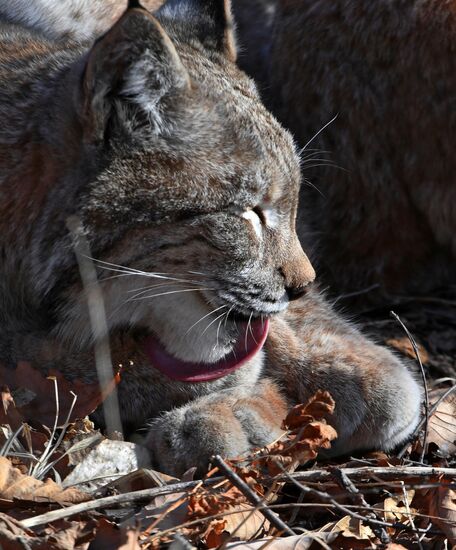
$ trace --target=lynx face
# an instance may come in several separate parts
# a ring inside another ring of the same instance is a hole
[[[76,213],[83,221],[99,270],[110,330],[138,330],[140,342],[154,366],[172,378],[189,381],[204,381],[223,376],[258,354],[267,336],[268,317],[284,310],[290,300],[300,296],[315,274],[294,233],[299,181],[299,164],[291,138],[261,105],[252,82],[235,67],[228,11],[223,2],[204,3],[189,1],[168,2],[153,16],[144,10],[131,8],[92,49],[83,71],[83,85],[75,105],[79,118],[83,155],[79,165],[92,173],[83,189],[85,200]],[[88,341],[91,336],[84,295],[76,278],[70,291],[64,290],[65,305],[59,309],[59,321],[54,331],[69,340]],[[61,288],[61,281],[55,281],[55,288]]]

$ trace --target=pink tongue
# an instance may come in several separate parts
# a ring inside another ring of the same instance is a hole
[[[247,331],[247,323],[239,324],[240,337],[233,351],[222,359],[214,363],[195,363],[182,361],[170,355],[155,336],[149,336],[144,343],[144,350],[153,366],[171,379],[186,382],[203,382],[213,380],[225,376],[243,365],[250,359],[262,348],[267,337],[269,326],[269,320],[261,321],[257,320],[251,322],[250,327]]]

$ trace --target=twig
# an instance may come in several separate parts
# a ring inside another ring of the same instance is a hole
[[[420,462],[424,462],[424,457],[426,453],[428,431],[429,419],[429,396],[425,372],[419,352],[417,344],[415,340],[405,325],[397,314],[393,311],[389,312],[393,318],[401,325],[407,336],[411,344],[415,354],[417,361],[419,365],[423,383],[425,397],[424,404],[424,423],[423,446],[420,458]]]
[[[363,516],[354,512],[347,507],[338,502],[328,493],[307,487],[303,485],[295,479],[282,468],[284,472],[284,474],[293,484],[304,492],[318,498],[323,501],[332,505],[341,512],[353,518],[364,522],[372,526],[390,527],[396,529],[410,530],[415,531],[409,526],[398,522],[392,523]],[[281,464],[276,461],[277,466],[281,468]],[[417,529],[417,532],[423,532],[423,530]]]
[[[456,468],[442,468],[410,466],[382,467],[370,467],[369,466],[356,468],[340,468],[349,475],[351,479],[355,481],[377,476],[382,476],[382,480],[389,481],[401,480],[409,478],[435,476],[456,477]],[[297,472],[290,474],[295,479],[299,481],[319,482],[332,481],[332,474],[327,470],[319,469],[321,470],[312,470]],[[283,476],[274,479],[280,480]]]
[[[364,496],[354,484],[348,476],[346,472],[336,467],[330,469],[339,485],[348,492],[350,500],[355,504],[361,505],[371,511],[372,518],[380,519],[377,514],[364,498]],[[384,545],[390,544],[391,540],[383,526],[375,526],[373,529],[376,535]]]
[[[67,226],[73,239],[73,244],[86,297],[94,341],[95,361],[101,392],[104,397],[103,404],[104,419],[108,436],[118,433],[122,435],[122,428],[118,402],[117,391],[112,364],[109,340],[109,334],[102,292],[98,283],[96,270],[92,261],[89,243],[85,237],[83,228],[80,220],[72,216],[67,219]]]
[[[404,501],[405,506],[407,514],[409,518],[410,523],[414,531],[415,536],[419,550],[423,550],[423,547],[421,543],[420,536],[418,532],[410,509],[408,497],[404,482],[403,481],[401,482]]]
[[[48,523],[82,513],[104,508],[108,508],[123,504],[151,500],[156,497],[193,489],[200,484],[205,487],[211,487],[223,481],[222,476],[201,481],[200,480],[184,482],[117,495],[110,496],[56,510],[21,521],[21,525],[28,528]],[[456,468],[412,467],[362,467],[350,469],[341,469],[348,472],[352,480],[363,480],[373,476],[380,475],[384,477],[386,481],[392,481],[400,479],[434,476],[439,476],[456,478]],[[297,472],[276,477],[273,481],[278,481],[291,478],[298,481],[325,482],[333,480],[331,472],[322,469]]]
[[[255,506],[263,506],[264,504],[261,498],[231,469],[219,455],[215,455],[212,460],[212,463],[218,467],[221,472],[225,475],[234,486],[238,488],[251,503]],[[260,509],[260,511],[264,516],[264,517],[281,532],[294,536],[296,533],[268,508]]]

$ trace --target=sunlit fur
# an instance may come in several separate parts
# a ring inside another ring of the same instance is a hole
[[[119,392],[122,419],[129,430],[151,420],[147,444],[160,468],[178,473],[190,466],[204,464],[213,452],[232,456],[273,439],[280,430],[280,421],[289,405],[305,399],[317,388],[329,389],[336,397],[337,453],[362,448],[391,447],[411,433],[419,418],[420,390],[408,368],[386,350],[378,347],[338,316],[311,285],[315,274],[300,245],[295,230],[301,165],[292,139],[261,104],[254,84],[234,65],[227,6],[221,1],[184,0],[154,17],[144,10],[131,9],[95,44],[46,33],[4,25],[0,31],[0,164],[0,299],[0,360],[12,369],[19,360],[26,360],[43,373],[54,367],[67,376],[93,383],[96,379],[87,306],[66,222],[69,215],[79,217],[90,245],[106,307],[113,362],[124,366]],[[243,336],[238,316],[248,320],[271,317],[271,330],[266,349],[230,376],[201,384],[175,383],[151,366],[140,342],[152,332],[175,358],[211,363],[225,356]]]

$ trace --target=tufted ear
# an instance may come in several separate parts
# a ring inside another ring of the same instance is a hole
[[[189,85],[189,77],[170,39],[157,20],[147,11],[139,7],[129,8],[116,24],[102,37],[97,41],[89,53],[83,77],[81,106],[85,139],[94,142],[103,140],[109,121],[116,117],[119,123],[133,128],[133,120],[146,119],[151,125],[153,131],[160,132],[166,124],[166,112],[164,99],[177,90],[183,89]],[[133,0],[130,4],[140,5]],[[146,117],[138,116],[141,111]]]
[[[234,29],[233,21],[231,13],[231,0],[167,0],[163,6],[157,11],[157,17],[163,17],[177,22],[181,21],[190,34],[189,38],[197,38],[207,49],[222,52],[232,61],[236,61],[236,51]]]

